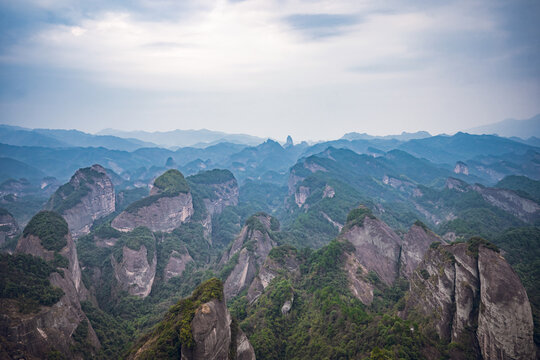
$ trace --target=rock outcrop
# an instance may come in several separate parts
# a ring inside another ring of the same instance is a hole
[[[5,241],[10,239],[14,237],[19,234],[20,230],[18,225],[13,215],[6,210],[0,207],[0,249],[4,245]]]
[[[120,290],[125,291],[132,295],[144,298],[150,294],[155,279],[157,263],[156,241],[153,233],[146,228],[140,227],[129,233],[124,235],[121,239],[126,245],[123,246],[121,256],[111,254],[110,259],[116,281]]]
[[[68,358],[80,359],[84,355],[76,351],[73,335],[79,326],[87,327],[87,340],[94,350],[99,348],[100,344],[94,331],[80,305],[80,300],[85,299],[88,294],[81,281],[81,274],[74,242],[68,231],[68,225],[60,215],[47,211],[43,211],[34,216],[25,229],[23,235],[19,240],[16,250],[16,254],[27,254],[44,259],[59,270],[51,273],[48,279],[52,286],[59,288],[64,292],[59,301],[50,306],[40,306],[37,313],[22,314],[18,312],[17,307],[13,301],[3,301],[0,318],[0,336],[7,341],[7,348],[13,349],[15,353],[9,355],[19,358],[46,358],[51,351],[58,351]]]
[[[224,287],[225,298],[229,299],[239,294],[241,291],[249,286],[257,274],[271,250],[276,244],[272,237],[272,231],[277,231],[279,226],[277,220],[266,214],[260,213],[250,217],[233,243],[231,249],[222,257],[221,264],[233,267],[225,282]]]
[[[425,254],[430,247],[430,245],[437,242],[446,243],[446,242],[430,230],[421,222],[417,221],[408,231],[403,238],[400,260],[400,267],[401,274],[408,278],[412,275],[414,271],[423,259]]]
[[[338,237],[340,241],[347,241],[353,245],[355,252],[345,253],[344,269],[348,277],[350,289],[354,296],[367,305],[373,301],[373,291],[378,278],[385,286],[391,286],[399,276],[409,277],[422,259],[425,253],[433,242],[441,242],[442,240],[428,229],[423,223],[417,222],[402,239],[386,224],[372,215],[371,211],[362,206],[357,209],[352,210],[348,216],[347,223]]]
[[[461,180],[453,178],[448,178],[446,182],[446,188],[461,192],[474,191],[481,195],[486,202],[513,215],[524,222],[533,223],[540,219],[540,205],[534,201],[520,196],[515,191],[499,188],[491,188],[478,184],[470,185]]]
[[[122,260],[118,263],[113,255],[111,258],[115,277],[121,289],[126,291],[131,295],[138,296],[144,298],[150,294],[155,276],[157,261],[155,251],[150,262],[148,259],[148,249],[143,245],[137,250],[133,250],[125,246],[122,249]]]
[[[128,232],[140,226],[144,226],[154,231],[170,232],[190,219],[194,212],[193,205],[192,196],[188,185],[182,174],[176,170],[169,170],[155,180],[154,185],[149,196],[133,203],[129,206],[112,221],[111,226],[119,231]]]
[[[479,238],[473,238],[467,243],[448,245],[440,245],[428,251],[423,261],[410,279],[410,295],[404,312],[405,316],[415,313],[424,317],[444,341],[462,344],[464,349],[486,359],[535,359],[535,347],[533,341],[533,324],[530,304],[526,293],[518,277],[511,267],[492,245]]]
[[[189,182],[201,190],[200,195],[202,196],[206,211],[206,216],[202,223],[205,230],[205,236],[211,241],[212,223],[212,218],[216,215],[220,214],[227,206],[234,206],[238,205],[239,193],[238,184],[236,179],[232,173],[228,170],[215,169],[213,170],[201,172],[196,175],[188,177]]]
[[[171,278],[177,276],[181,276],[189,263],[193,262],[193,258],[192,258],[187,250],[183,253],[180,253],[175,250],[173,250],[169,257],[167,264],[164,271],[164,280],[167,281]]]
[[[287,274],[288,278],[296,278],[300,276],[300,264],[296,256],[296,249],[290,246],[285,245],[272,249],[258,273],[250,285],[247,294],[247,299],[249,304],[255,303],[273,279],[281,275]]]
[[[115,211],[115,196],[113,184],[103,167],[97,164],[87,168],[79,169],[72,177],[69,182],[60,187],[51,197],[45,209],[53,210],[62,215],[67,222],[72,235],[76,237],[89,233],[90,228],[95,220],[108,215]]]
[[[219,280],[214,278],[200,285],[189,298],[181,300],[177,305],[173,306],[160,324],[149,334],[141,339],[131,351],[129,359],[143,359],[168,357],[172,352],[183,360],[201,360],[205,359],[220,360],[255,360],[254,351],[246,336],[231,317],[223,297],[223,285]],[[181,319],[188,319],[187,323]]]
[[[455,166],[453,171],[454,171],[455,174],[460,174],[469,175],[469,167],[464,162],[460,161],[458,161]]]

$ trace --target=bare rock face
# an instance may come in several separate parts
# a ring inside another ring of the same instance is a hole
[[[535,359],[535,350],[533,339],[533,326],[531,308],[525,290],[515,272],[499,253],[489,247],[485,241],[472,240],[467,244],[440,245],[428,251],[423,261],[410,278],[410,295],[404,314],[418,313],[427,318],[443,340],[447,342],[456,342],[485,359]]]
[[[487,359],[507,359],[534,358],[535,349],[532,339],[533,327],[531,309],[526,292],[517,275],[505,260],[499,254],[486,248],[480,248],[478,261],[481,303],[479,312],[477,336],[479,344],[483,357]]]
[[[512,190],[485,187],[478,184],[470,185],[463,181],[453,178],[448,178],[446,182],[446,187],[460,192],[474,191],[480,194],[486,202],[511,214],[525,222],[533,223],[540,219],[540,205],[533,201],[520,196]]]
[[[111,222],[111,226],[116,229],[123,232],[128,232],[134,230],[135,228],[143,226],[155,232],[170,232],[189,220],[194,212],[192,197],[189,186],[181,173],[177,170],[172,169],[167,171],[155,179],[150,195],[131,204]]]
[[[113,185],[105,170],[102,166],[96,164],[88,168],[79,169],[72,177],[68,183],[60,187],[52,196],[46,206],[47,209],[56,211],[62,215],[67,222],[72,235],[77,238],[82,235],[88,234],[92,225],[95,220],[108,215],[115,211],[115,195]]]
[[[203,199],[204,204],[207,212],[206,218],[203,220],[202,224],[205,230],[205,235],[211,242],[212,222],[213,216],[219,214],[228,206],[234,206],[238,205],[239,193],[238,184],[232,173],[227,170],[221,170],[215,169],[210,171],[201,173],[197,175],[190,177],[191,181],[198,181],[207,180],[203,183],[199,184],[199,186],[203,186],[208,190],[207,193],[211,195]],[[214,179],[211,178],[214,174]]]
[[[48,212],[42,212],[35,215],[25,230],[24,236],[20,238],[16,250],[16,254],[29,254],[50,261],[58,260],[58,255],[65,259],[66,265],[59,265],[59,272],[50,273],[49,280],[51,285],[62,289],[64,294],[59,301],[51,306],[40,306],[38,313],[20,314],[14,300],[3,300],[0,309],[0,336],[4,338],[18,354],[12,356],[23,356],[27,358],[46,358],[48,353],[53,349],[59,351],[68,358],[81,359],[83,354],[73,352],[74,341],[72,335],[78,326],[88,326],[88,341],[95,349],[99,349],[100,344],[94,331],[80,305],[80,300],[86,298],[87,291],[81,281],[81,273],[77,257],[76,247],[68,230],[67,224],[59,215]],[[40,226],[49,226],[55,230],[62,230],[57,232],[59,243],[58,247],[54,249],[47,249],[43,244],[44,240],[39,237],[39,230],[35,225],[35,218],[43,220]],[[47,222],[51,218],[60,224],[60,229]]]
[[[186,249],[186,252],[181,254],[174,250],[170,255],[170,256],[164,271],[164,280],[167,281],[171,278],[177,276],[181,276],[184,271],[189,263],[194,261]]]
[[[260,297],[273,279],[282,274],[287,274],[290,278],[300,277],[300,265],[295,252],[292,248],[285,246],[280,247],[275,250],[279,249],[283,250],[267,257],[263,265],[259,270],[258,274],[251,283],[248,290],[247,297],[248,303],[252,304]]]
[[[224,288],[225,298],[229,299],[239,294],[245,288],[249,286],[257,274],[258,270],[263,264],[271,250],[276,244],[271,235],[272,220],[271,216],[264,214],[256,214],[247,220],[239,235],[235,240],[229,252],[222,257],[221,264],[223,265],[231,261],[236,261],[233,269],[225,281]]]
[[[469,175],[469,167],[464,162],[458,161],[455,166],[453,171],[454,171],[455,174],[460,174]]]
[[[483,198],[489,203],[513,215],[526,222],[533,222],[540,219],[540,205],[533,201],[520,196],[513,191],[499,188],[489,188],[473,184],[472,189],[482,195]]]
[[[182,224],[189,220],[193,213],[193,206],[191,194],[187,193],[172,197],[161,197],[147,206],[143,206],[132,212],[129,207],[115,218],[110,225],[116,229],[123,232],[128,232],[140,226],[144,226],[155,232],[159,231],[166,232],[170,232]]]
[[[111,259],[114,271],[114,275],[121,289],[126,291],[131,295],[137,296],[144,298],[150,294],[156,273],[157,260],[155,250],[151,261],[148,260],[148,249],[142,244],[138,250],[134,250],[124,246],[122,250],[123,254],[121,261],[117,262],[113,255]]]
[[[417,222],[412,226],[407,234],[403,238],[401,254],[401,272],[406,278],[410,277],[423,258],[432,243],[437,242],[446,242],[421,223]]]
[[[298,207],[302,207],[305,203],[310,194],[310,188],[305,186],[299,186],[295,193],[294,192],[295,202]]]
[[[342,231],[340,238],[348,240],[355,248],[355,255],[358,261],[369,271],[374,271],[386,285],[391,285],[398,275],[398,262],[400,253],[401,241],[400,237],[390,228],[383,222],[377,219],[366,216],[363,220],[363,226],[356,225]]]
[[[14,217],[7,210],[0,208],[0,248],[5,242],[5,241],[16,236],[20,232],[19,227]]]
[[[178,353],[178,358],[185,360],[255,360],[255,353],[248,339],[232,318],[223,299],[223,285],[219,280],[214,278],[200,285],[188,299],[183,299],[176,305],[172,307],[162,323],[157,326],[154,331],[143,338],[131,352],[128,359],[141,359],[160,358],[172,352]],[[194,314],[190,324],[191,345],[181,340],[187,337],[184,331],[188,329],[170,328],[171,324],[181,323],[176,319],[184,315],[181,311],[187,311],[193,305]],[[162,348],[167,345],[167,349]]]

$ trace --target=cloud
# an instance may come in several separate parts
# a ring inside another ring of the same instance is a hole
[[[164,118],[212,119],[222,113],[232,124],[241,117],[243,125],[251,123],[251,118],[281,118],[284,126],[299,117],[323,120],[323,115],[345,128],[361,117],[377,118],[377,126],[391,128],[395,118],[405,118],[410,124],[429,125],[429,113],[446,120],[460,101],[467,104],[470,116],[486,118],[500,113],[500,117],[519,117],[517,98],[524,117],[539,104],[529,100],[539,93],[540,31],[533,20],[540,7],[517,0],[511,4],[491,1],[379,1],[317,0],[249,0],[245,1],[209,0],[140,0],[132,2],[114,1],[21,0],[16,2],[0,0],[0,64],[9,84],[29,84],[30,78],[20,78],[22,71],[9,75],[11,67],[39,69],[70,80],[69,93],[77,94],[75,87],[94,88],[98,91],[129,91],[142,92],[135,103],[151,107],[164,103],[170,112],[159,113]],[[20,91],[20,85],[14,86],[0,93],[0,100],[10,98],[9,93],[28,94],[31,90]],[[471,105],[465,94],[484,100]],[[10,105],[10,114],[17,114],[16,105]],[[37,94],[32,101],[40,102]]]

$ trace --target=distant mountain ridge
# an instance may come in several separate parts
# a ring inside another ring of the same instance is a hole
[[[169,131],[158,131],[154,132],[140,131],[124,131],[112,129],[105,129],[97,133],[97,135],[110,135],[122,138],[134,138],[168,147],[183,147],[192,146],[201,147],[205,144],[211,145],[221,142],[228,142],[254,146],[262,143],[265,139],[250,135],[244,134],[230,134],[223,132],[204,129],[192,130],[182,130],[178,129]]]
[[[134,150],[145,147],[155,147],[156,145],[152,143],[143,141],[133,138],[123,138],[107,135],[94,135],[75,130],[51,129],[31,129],[14,126],[4,125],[0,125],[0,142],[8,145],[23,146],[36,146],[54,148],[83,147],[103,147],[112,150],[134,151]]]
[[[473,134],[495,134],[506,137],[519,137],[523,139],[527,139],[531,137],[540,137],[540,114],[537,115],[528,119],[520,120],[512,119],[508,119],[498,122],[468,129],[466,132]]]
[[[347,133],[340,139],[351,140],[363,140],[384,139],[388,140],[393,139],[402,141],[406,141],[414,139],[420,139],[429,137],[433,136],[429,132],[425,131],[420,131],[411,133],[403,131],[400,135],[392,135],[378,136],[370,135],[366,133],[361,133],[353,132]]]

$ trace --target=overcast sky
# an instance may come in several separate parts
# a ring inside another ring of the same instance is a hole
[[[141,0],[130,2],[111,0],[78,1],[58,0],[0,0],[0,123],[30,127],[73,128],[94,132],[107,128],[133,130],[210,129],[284,139],[288,133],[296,139],[330,139],[355,130],[379,135],[421,130],[448,133],[509,118],[528,118],[540,112],[540,0],[441,1],[379,1],[256,0],[234,1],[192,0]]]

